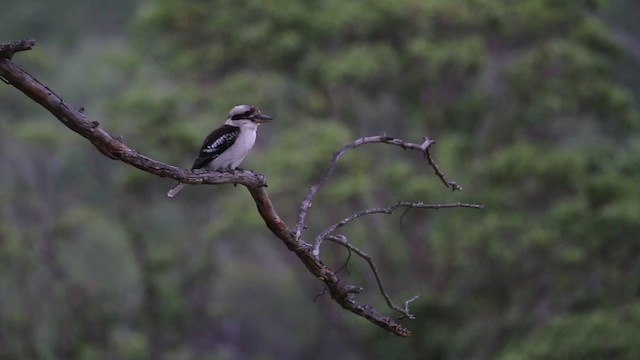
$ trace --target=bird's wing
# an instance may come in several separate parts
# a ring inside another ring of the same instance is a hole
[[[204,167],[234,144],[240,132],[240,128],[235,126],[228,125],[224,125],[212,131],[205,139],[198,156],[194,162],[192,169],[198,169]]]

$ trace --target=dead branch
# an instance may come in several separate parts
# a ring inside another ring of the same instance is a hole
[[[35,40],[31,39],[22,39],[24,40],[19,40],[8,43],[0,44],[0,58],[4,58],[11,59],[13,55],[17,52],[22,51],[31,50],[35,44]]]
[[[29,74],[18,67],[6,58],[0,58],[0,77],[45,108],[70,129],[89,140],[100,152],[112,159],[122,161],[146,172],[162,177],[170,177],[188,184],[215,184],[236,183],[248,186],[266,186],[266,179],[262,176],[249,171],[237,171],[233,173],[202,173],[176,167],[154,160],[136,152],[118,138],[111,135],[99,126],[98,121],[89,121],[82,112],[74,108],[59,97],[55,93]]]
[[[435,162],[432,157],[428,146],[424,151],[424,155],[428,162],[429,166],[431,166],[436,174],[445,185],[453,191],[461,191],[462,187],[456,182],[452,180],[447,179],[443,172],[439,168],[439,167]]]
[[[342,235],[326,235],[326,239],[339,244],[361,257],[369,264],[378,286],[380,292],[390,308],[402,314],[401,318],[405,318],[413,319],[416,317],[408,311],[408,304],[419,297],[416,295],[405,303],[405,307],[401,308],[393,302],[386,291],[376,265],[372,258],[366,253],[357,248],[348,242],[346,237]]]
[[[399,202],[387,208],[374,208],[362,210],[354,213],[342,220],[330,226],[318,234],[315,239],[313,245],[313,254],[317,256],[319,255],[319,249],[323,240],[338,229],[352,221],[364,216],[374,214],[392,214],[397,208],[407,208],[436,209],[461,207],[482,209],[484,205],[462,203],[430,204],[419,202]]]
[[[392,302],[384,289],[374,262],[367,254],[349,244],[346,238],[331,234],[337,229],[362,216],[375,213],[390,213],[398,207],[415,208],[467,207],[481,207],[480,205],[460,204],[429,204],[400,202],[389,208],[363,210],[331,226],[321,233],[322,237],[311,245],[301,239],[301,231],[304,227],[306,215],[314,195],[331,175],[339,158],[347,151],[368,143],[384,143],[422,152],[442,182],[453,190],[462,189],[455,182],[447,180],[430,156],[429,149],[434,141],[426,137],[421,145],[406,142],[392,137],[384,136],[364,137],[355,141],[336,152],[320,180],[312,186],[300,205],[296,224],[293,229],[282,220],[274,208],[266,190],[266,180],[264,176],[245,170],[228,173],[203,173],[175,167],[142,155],[128,146],[117,136],[113,136],[99,126],[99,122],[88,120],[83,113],[60,98],[52,91],[29,74],[18,67],[10,60],[14,53],[31,49],[35,43],[33,40],[22,40],[0,45],[0,78],[16,88],[46,109],[67,127],[90,141],[95,148],[109,158],[121,161],[147,173],[162,177],[169,177],[188,184],[224,184],[231,183],[244,185],[250,193],[265,224],[298,258],[313,275],[324,283],[332,298],[345,309],[363,317],[393,334],[401,336],[410,336],[410,331],[390,318],[383,315],[370,306],[357,303],[353,297],[363,290],[356,286],[345,283],[337,276],[335,271],[324,265],[313,246],[319,248],[321,240],[325,238],[338,243],[362,257],[368,262],[375,276],[381,291],[390,307],[407,317],[412,318],[407,307],[416,297],[407,301],[403,309]]]
[[[454,190],[463,190],[455,181],[448,180],[432,158],[429,149],[436,141],[425,136],[423,143],[419,145],[414,143],[410,143],[403,140],[388,136],[387,135],[377,136],[363,137],[354,141],[335,152],[326,169],[318,181],[312,185],[303,199],[299,207],[295,229],[295,233],[300,238],[301,232],[305,227],[305,219],[308,211],[312,204],[312,199],[315,194],[324,184],[332,174],[337,164],[338,159],[348,151],[365,144],[376,143],[383,143],[398,146],[406,150],[409,149],[421,152],[427,160],[429,166],[431,166],[444,185]]]

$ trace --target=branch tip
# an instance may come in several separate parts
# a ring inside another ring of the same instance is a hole
[[[415,319],[415,315],[411,314],[409,309],[409,305],[413,302],[419,298],[419,295],[414,295],[414,296],[406,301],[404,306],[403,313],[399,318],[400,319],[407,318],[413,320]]]
[[[35,39],[24,39],[22,40],[18,40],[7,43],[0,44],[0,58],[11,59],[16,52],[30,50],[35,46]]]
[[[384,133],[383,135],[358,138],[335,152],[332,158],[318,181],[310,187],[299,206],[295,229],[297,234],[305,225],[305,220],[307,213],[311,206],[313,197],[316,193],[324,184],[332,174],[340,157],[345,153],[362,145],[372,143],[383,143],[398,146],[406,150],[409,149],[418,151],[423,153],[428,162],[428,165],[432,167],[445,186],[454,190],[461,190],[462,187],[446,179],[445,175],[441,171],[429,153],[429,149],[436,141],[427,136],[423,136],[423,144],[417,144],[403,141],[404,140],[388,136]]]

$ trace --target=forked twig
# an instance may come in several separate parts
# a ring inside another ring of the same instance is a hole
[[[386,291],[376,265],[372,258],[366,253],[357,248],[348,242],[345,236],[341,235],[328,235],[325,239],[339,244],[351,251],[355,253],[366,261],[369,265],[375,278],[380,292],[384,298],[388,306],[392,309],[403,315],[399,318],[406,318],[413,319],[416,317],[408,311],[408,304],[418,298],[417,294],[416,296],[404,303],[406,307],[402,308],[394,303]]]
[[[296,224],[294,228],[294,234],[300,239],[302,229],[305,227],[305,219],[308,211],[312,204],[312,199],[315,194],[324,184],[332,174],[337,164],[338,159],[348,151],[365,144],[378,143],[383,143],[398,146],[406,150],[407,149],[418,151],[424,155],[430,165],[441,180],[444,185],[454,190],[461,190],[462,188],[456,183],[447,179],[434,162],[428,150],[435,141],[428,137],[423,137],[423,144],[418,144],[407,142],[403,140],[385,135],[377,136],[363,137],[356,140],[336,151],[319,180],[308,190],[299,207]]]
[[[420,202],[399,202],[389,207],[383,208],[375,208],[362,210],[354,213],[342,220],[330,226],[318,234],[314,240],[312,251],[314,255],[319,256],[319,249],[323,240],[329,235],[338,229],[355,220],[363,216],[374,214],[392,214],[396,209],[401,208],[439,209],[444,208],[451,208],[460,207],[480,209],[484,208],[484,205],[480,204],[455,203],[435,204],[431,204]]]

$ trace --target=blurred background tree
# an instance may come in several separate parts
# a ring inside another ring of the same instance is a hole
[[[297,359],[301,358],[496,359],[638,358],[638,303],[640,276],[640,142],[634,134],[639,129],[640,29],[634,16],[640,9],[633,0],[601,1],[480,0],[256,1],[167,0],[48,2],[10,0],[1,5],[2,42],[32,36],[39,41],[35,50],[17,55],[16,62],[138,150],[160,160],[188,167],[205,133],[220,123],[232,105],[248,102],[275,116],[244,165],[268,176],[272,198],[286,220],[292,223],[297,203],[337,148],[358,136],[385,133],[418,142],[424,134],[438,139],[435,155],[446,173],[466,187],[462,193],[449,194],[418,158],[377,146],[346,155],[330,185],[318,195],[310,214],[312,232],[362,207],[387,206],[398,200],[484,202],[485,211],[409,212],[403,217],[368,217],[345,230],[355,244],[376,258],[395,298],[422,297],[412,307],[418,318],[406,324],[415,332],[411,339],[394,338],[345,313],[326,298],[313,299],[322,289],[265,229],[247,193],[231,187],[190,187],[171,201],[164,195],[171,184],[108,160],[11,87],[0,87],[0,193],[0,357],[10,359]],[[365,288],[365,301],[382,305],[364,262],[350,261],[348,278]],[[346,261],[344,250],[328,248],[336,265]]]

